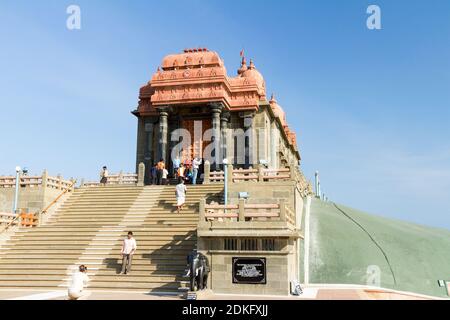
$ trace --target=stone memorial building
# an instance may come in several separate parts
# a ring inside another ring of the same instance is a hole
[[[213,168],[221,168],[222,160],[226,158],[235,167],[247,168],[262,163],[272,169],[299,164],[300,156],[296,141],[296,135],[289,127],[286,121],[286,115],[273,96],[267,100],[265,80],[251,59],[248,65],[244,56],[236,76],[229,76],[222,60],[216,52],[201,48],[184,50],[183,53],[166,56],[149,82],[140,89],[139,106],[132,112],[138,119],[137,156],[136,165],[142,162],[148,167],[163,158],[169,166],[175,154],[179,154],[182,161],[198,157],[209,161]]]

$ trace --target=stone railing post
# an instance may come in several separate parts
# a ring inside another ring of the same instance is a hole
[[[286,221],[286,203],[285,199],[280,199],[279,202],[280,216],[280,220],[282,221]]]
[[[57,176],[58,184],[58,190],[62,190],[63,189],[62,186],[62,177],[59,173]]]
[[[48,174],[47,170],[44,170],[42,174],[42,178],[41,176],[42,181],[41,184],[42,184],[42,188],[46,189],[48,182]]]
[[[82,178],[80,184],[80,188],[84,187],[85,180],[83,179],[85,178]]]
[[[71,192],[73,192],[75,188],[76,180],[77,179],[71,178],[70,181],[71,181],[71,185],[68,191]]]
[[[123,172],[122,169],[119,173],[118,177],[118,181],[116,182],[120,185],[121,184],[123,184]]]
[[[17,228],[20,228],[22,225],[22,217],[21,212],[17,212],[18,215],[17,220]]]
[[[210,184],[210,163],[207,159],[204,164],[204,175],[203,184]]]
[[[206,202],[205,198],[201,198],[199,204],[199,222],[202,224],[206,222],[205,211]]]
[[[238,216],[238,221],[246,222],[245,221],[245,200],[243,199],[239,199],[238,208],[239,211]]]
[[[144,186],[145,170],[145,164],[142,162],[140,162],[138,168],[137,186],[141,187]]]
[[[263,182],[264,180],[264,166],[260,164],[257,165],[258,173],[258,180],[259,182]]]
[[[232,164],[228,164],[226,165],[227,171],[227,181],[229,186],[232,182],[233,184],[233,166]]]

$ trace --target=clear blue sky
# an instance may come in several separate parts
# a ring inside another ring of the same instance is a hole
[[[136,119],[129,112],[136,107],[139,87],[147,82],[165,54],[180,52],[183,48],[201,46],[220,52],[230,75],[239,67],[239,52],[243,48],[265,77],[269,93],[273,91],[287,113],[289,124],[297,131],[305,175],[312,179],[315,169],[319,170],[324,190],[331,200],[374,213],[436,226],[450,227],[450,0],[411,1],[352,0],[338,1],[109,1],[1,1],[0,5],[0,174],[12,174],[16,165],[27,166],[33,174],[47,168],[51,174],[61,173],[66,177],[97,179],[99,167],[106,163],[113,171],[133,171],[135,163]],[[81,7],[82,30],[70,32],[66,27],[66,7],[74,3]],[[366,28],[366,10],[369,4],[379,4],[382,14],[382,30],[372,31]]]

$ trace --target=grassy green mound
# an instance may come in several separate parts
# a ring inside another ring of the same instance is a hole
[[[377,282],[377,277],[370,274],[379,270],[381,287],[436,296],[447,297],[446,289],[438,286],[438,280],[450,280],[450,231],[436,228],[422,226],[401,221],[393,220],[369,214],[337,204],[327,203],[314,199],[311,206],[310,225],[310,283],[355,284],[372,284]]]

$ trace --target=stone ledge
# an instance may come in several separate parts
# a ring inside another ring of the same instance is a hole
[[[238,250],[234,251],[222,250],[208,250],[207,253],[209,254],[213,254],[234,255],[273,255],[271,256],[278,255],[284,255],[282,256],[288,255],[292,253],[292,251],[250,251]]]
[[[300,238],[303,239],[304,237],[300,232],[300,230],[294,230],[286,228],[262,228],[256,229],[251,226],[241,226],[238,228],[234,228],[230,226],[217,227],[209,228],[204,228],[199,226],[197,229],[197,234],[199,238],[204,237],[210,238],[219,237],[257,237],[274,238],[272,237],[281,238],[292,238],[296,239]]]

